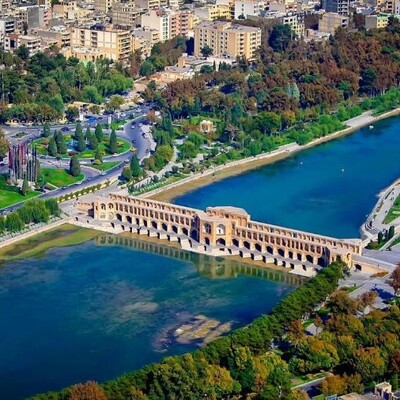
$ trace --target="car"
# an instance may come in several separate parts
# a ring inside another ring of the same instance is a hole
[[[132,140],[132,144],[135,144],[136,142],[136,140]]]
[[[105,171],[101,172],[100,176],[101,175],[102,176],[106,175],[106,172]]]
[[[66,132],[70,131],[70,128],[68,127],[65,127],[61,128],[62,133],[63,132]]]
[[[89,181],[93,180],[92,179],[92,177],[90,177],[86,180]]]
[[[125,159],[124,161],[125,163],[129,163],[130,161],[130,159]]]

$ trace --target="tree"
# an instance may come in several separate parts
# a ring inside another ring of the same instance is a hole
[[[374,347],[370,347],[364,348],[357,349],[354,353],[351,363],[356,373],[360,374],[362,376],[364,381],[368,383],[376,379],[381,378],[384,373],[385,369],[385,361],[383,358],[379,349]]]
[[[47,208],[51,215],[55,216],[59,216],[61,211],[60,210],[57,200],[53,198],[50,198],[45,200],[45,207]]]
[[[132,178],[132,174],[131,169],[127,166],[125,166],[121,174],[121,177],[126,181],[130,181]]]
[[[13,212],[9,214],[8,214],[6,218],[6,224],[5,222],[6,229],[10,232],[16,232],[20,231],[24,228],[24,224],[21,218],[17,212]]]
[[[113,154],[117,153],[118,151],[117,137],[116,134],[115,129],[112,129],[110,136],[109,149],[110,153]]]
[[[98,160],[101,164],[103,160],[102,159],[102,153],[100,149],[98,148],[97,147],[95,154],[95,160]]]
[[[25,61],[28,60],[30,52],[28,47],[24,45],[20,45],[15,52],[15,54],[23,60]]]
[[[71,175],[75,177],[80,175],[81,171],[79,160],[77,156],[78,155],[73,155],[70,160],[70,166],[69,171]]]
[[[67,152],[67,148],[63,134],[62,135],[61,131],[55,131],[53,136],[54,136],[55,141],[57,149],[57,153],[60,154],[66,154]]]
[[[67,107],[65,111],[65,115],[66,119],[70,122],[75,122],[76,120],[79,116],[79,109],[76,107],[70,106],[72,107]]]
[[[21,189],[21,193],[24,197],[28,193],[30,189],[28,181],[26,178],[24,178]]]
[[[273,26],[269,39],[269,44],[275,51],[282,52],[286,49],[289,43],[295,36],[289,25],[285,24],[285,25],[280,24]]]
[[[325,397],[326,396],[332,395],[336,394],[339,395],[347,393],[346,392],[346,387],[347,387],[345,379],[339,375],[330,375],[326,377],[326,378],[321,384],[321,390]]]
[[[103,390],[96,382],[92,381],[88,381],[83,384],[79,384],[75,385],[70,388],[68,393],[67,400],[108,400],[108,399]]]
[[[5,135],[1,128],[0,129],[0,159],[5,157],[8,153],[9,147],[9,143],[5,136]]]
[[[85,134],[85,138],[88,142],[90,139],[91,135],[91,131],[89,125],[86,129]]]
[[[57,156],[57,147],[56,142],[54,138],[55,137],[51,137],[49,141],[49,143],[47,149],[49,155],[55,157]]]
[[[45,122],[43,126],[43,134],[42,132],[43,137],[49,137],[51,133],[50,128],[50,126],[48,122]]]
[[[112,95],[107,105],[107,109],[114,111],[118,109],[123,105],[125,101],[123,97],[119,95],[114,95],[113,97]]]
[[[394,237],[395,233],[395,228],[392,224],[392,226],[390,226],[388,233],[388,240],[389,240]]]
[[[81,122],[78,122],[76,125],[74,137],[74,139],[78,141],[80,136],[82,136],[83,132]]]
[[[99,124],[97,124],[95,130],[95,135],[99,143],[101,143],[103,139],[103,133],[102,126]]]
[[[369,292],[364,292],[359,298],[360,306],[363,310],[364,309],[367,307],[372,307],[375,302],[375,301],[378,296],[377,292],[373,291],[367,291]]]
[[[96,136],[94,134],[90,134],[89,141],[89,148],[92,150],[96,150],[98,147],[98,142]]]
[[[393,289],[396,297],[399,293],[400,287],[400,264],[398,264],[396,268],[391,274],[387,282]]]
[[[213,49],[207,45],[205,45],[200,51],[203,57],[206,58],[207,58],[213,54]]]
[[[136,178],[140,177],[142,173],[142,169],[141,169],[138,157],[136,155],[132,157],[130,164],[130,168],[132,173],[132,177]]]
[[[378,239],[377,237],[378,243],[379,244],[381,244],[383,242],[384,238],[383,232],[381,231],[379,231],[378,234]]]

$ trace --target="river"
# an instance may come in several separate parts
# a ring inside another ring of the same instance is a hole
[[[209,206],[231,205],[245,208],[251,215],[252,219],[269,223],[342,238],[360,237],[359,229],[377,200],[376,194],[400,176],[400,116],[375,123],[375,129],[363,128],[351,135],[334,140],[300,152],[289,158],[234,176],[185,194],[175,199],[177,204],[203,209]]]
[[[35,257],[4,262],[0,270],[0,313],[2,325],[2,339],[0,343],[0,397],[10,400],[17,400],[34,393],[57,389],[81,381],[92,379],[103,381],[166,356],[189,351],[203,344],[202,340],[183,342],[174,336],[174,332],[184,324],[194,324],[204,317],[209,325],[217,324],[215,329],[242,326],[261,314],[267,312],[301,281],[296,276],[250,266],[240,261],[201,256],[136,239],[118,239],[113,234],[101,236],[78,245],[48,250]],[[340,237],[359,237],[358,229],[376,201],[376,193],[400,176],[400,117],[378,122],[373,130],[362,129],[352,135],[303,151],[288,159],[220,181],[177,198],[177,203],[199,208],[216,205],[233,205],[242,207],[251,213],[253,219]]]

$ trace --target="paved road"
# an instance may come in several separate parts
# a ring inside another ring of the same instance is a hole
[[[140,112],[139,116],[137,110],[133,125],[131,121],[125,125],[123,130],[119,131],[118,135],[132,143],[136,149],[136,153],[130,152],[126,154],[118,155],[104,158],[104,160],[111,161],[119,161],[120,164],[102,173],[96,171],[92,168],[81,164],[82,170],[85,175],[84,181],[78,185],[71,185],[64,189],[60,188],[43,194],[37,197],[45,198],[55,197],[74,192],[81,189],[102,183],[108,180],[113,180],[117,179],[126,163],[128,163],[134,154],[141,160],[145,157],[149,155],[152,146],[152,142],[147,135],[143,138],[142,125],[145,120],[145,114],[149,107],[141,106],[138,111]],[[41,163],[48,165],[53,164],[54,167],[63,167],[65,168],[69,166],[69,160],[58,160],[47,158],[49,159],[41,159]],[[32,137],[37,137],[41,135],[37,127],[30,127],[31,134],[23,137],[23,141],[32,140]],[[5,213],[12,211],[20,206],[20,204],[16,204],[1,210]],[[9,136],[11,134],[10,127],[7,127]],[[70,126],[74,128],[76,124]],[[132,111],[129,116],[132,116]],[[19,127],[17,131],[21,130]]]

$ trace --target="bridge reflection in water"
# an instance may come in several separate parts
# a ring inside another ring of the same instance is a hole
[[[120,246],[135,250],[146,252],[186,262],[193,264],[200,276],[212,279],[228,279],[235,278],[240,275],[274,281],[296,286],[300,285],[308,279],[301,276],[270,268],[268,268],[264,265],[259,267],[253,263],[247,263],[244,261],[226,257],[217,257],[183,250],[175,247],[140,239],[130,236],[123,236],[111,234],[102,234],[95,238],[96,244],[100,246]]]

